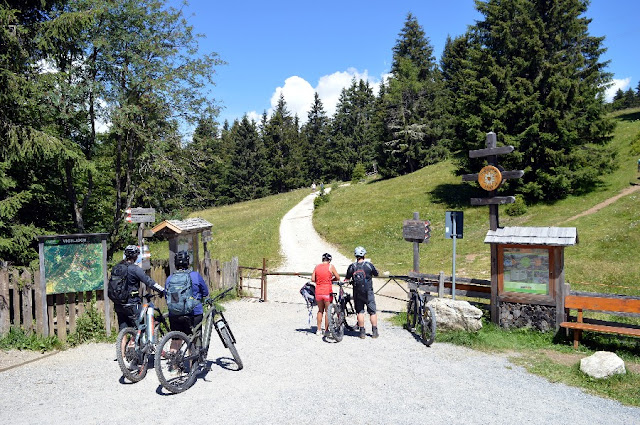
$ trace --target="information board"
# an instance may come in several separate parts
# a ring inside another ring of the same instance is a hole
[[[104,285],[104,257],[103,236],[97,235],[62,235],[54,237],[44,237],[42,245],[47,294],[55,294],[73,292],[82,292],[103,289]]]
[[[503,250],[503,292],[514,292],[549,295],[549,252],[547,249],[527,248],[519,248],[505,247]]]

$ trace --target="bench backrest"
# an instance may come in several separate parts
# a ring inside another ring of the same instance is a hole
[[[569,295],[565,297],[565,308],[570,309],[576,309],[593,310],[615,312],[636,313],[640,313],[640,299],[619,298],[599,297]]]

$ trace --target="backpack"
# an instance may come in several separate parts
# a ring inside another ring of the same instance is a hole
[[[198,302],[193,296],[192,283],[189,270],[181,270],[174,273],[167,282],[165,286],[166,296],[169,313],[171,315],[188,315],[192,313]]]
[[[312,312],[313,306],[317,305],[315,298],[315,285],[310,282],[305,283],[301,289],[300,288],[300,293],[303,297],[306,303],[307,307],[309,311],[309,317],[308,322],[311,323]]]
[[[124,262],[119,262],[112,270],[108,285],[108,298],[117,304],[125,304],[132,293],[129,289],[127,280],[128,270],[128,264]]]
[[[359,263],[355,262],[353,265],[353,273],[351,278],[355,292],[359,294],[363,295],[367,293],[367,285],[366,283],[367,279],[366,275],[365,266],[366,262]]]
[[[307,305],[307,307],[312,307],[317,305],[315,298],[315,285],[313,284],[309,281],[309,282],[305,283],[301,289],[300,288],[300,293],[303,297]]]

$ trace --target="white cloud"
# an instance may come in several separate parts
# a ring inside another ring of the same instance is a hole
[[[276,107],[281,93],[283,94],[287,108],[293,115],[297,115],[302,123],[306,122],[308,113],[312,106],[315,92],[317,92],[328,116],[334,115],[342,90],[350,86],[353,80],[357,81],[362,80],[368,81],[377,96],[382,79],[387,79],[388,74],[383,75],[378,79],[370,77],[367,71],[359,72],[354,67],[349,69],[320,77],[318,84],[314,87],[304,79],[298,76],[292,76],[286,79],[284,85],[276,88],[271,98],[271,108],[266,112],[270,117]],[[247,114],[249,118],[259,122],[261,115],[253,111]]]
[[[605,98],[606,102],[612,102],[616,92],[620,89],[624,91],[629,86],[631,79],[629,78],[622,79],[613,79],[610,87],[606,89],[605,94]]]

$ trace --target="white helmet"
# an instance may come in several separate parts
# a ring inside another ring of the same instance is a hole
[[[366,251],[364,247],[360,246],[357,246],[354,251],[354,255],[357,257],[364,257],[366,253]]]

